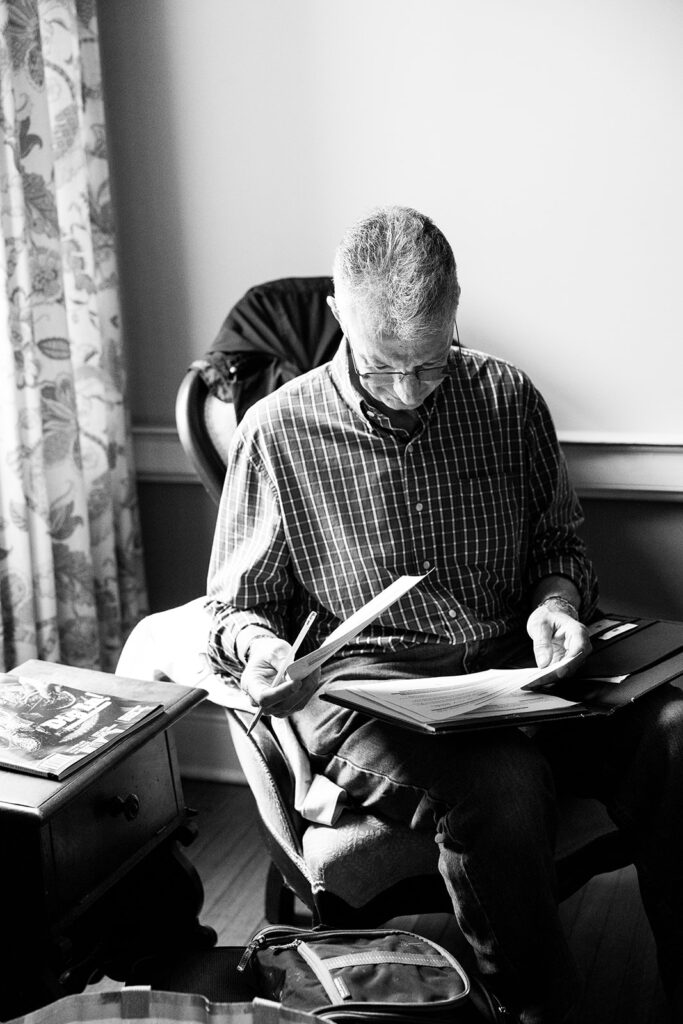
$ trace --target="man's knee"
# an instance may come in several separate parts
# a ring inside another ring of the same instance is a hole
[[[683,779],[683,692],[672,686],[664,686],[626,710],[631,720],[625,720],[625,727],[636,735],[633,743],[634,765],[638,770],[646,769],[653,777],[662,775]],[[615,725],[619,724],[615,715]]]
[[[683,752],[683,693],[676,691],[675,695],[661,705],[656,718],[655,727],[659,740],[667,754],[679,763]]]
[[[522,850],[547,838],[552,840],[556,828],[557,810],[554,784],[549,765],[539,750],[523,734],[489,747],[488,756],[479,756],[471,767],[470,783],[465,792],[460,787],[456,799],[444,801],[448,809],[440,821],[438,830],[449,843],[465,848],[485,840],[489,846]]]
[[[508,804],[511,815],[527,806],[532,806],[554,799],[554,787],[552,775],[548,762],[536,746],[522,733],[516,729],[503,733],[492,732],[488,743],[479,747],[470,762],[470,785],[467,799],[473,799],[479,804],[490,804],[501,807],[502,812]]]
[[[680,802],[683,797],[683,694],[671,687],[674,691],[667,700],[664,694],[659,695],[664,699],[654,702],[654,708],[646,720],[638,753],[631,766],[631,775],[635,774],[637,781],[634,785],[641,797],[643,822],[662,812],[665,816],[680,822]]]

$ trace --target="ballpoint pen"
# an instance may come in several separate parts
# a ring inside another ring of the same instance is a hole
[[[294,660],[299,647],[303,641],[316,617],[317,612],[313,611],[307,617],[299,633],[293,643],[289,655],[279,670],[273,681],[272,686],[275,687],[282,681],[286,672]],[[248,737],[260,719],[263,713],[263,707],[258,707],[247,730]]]

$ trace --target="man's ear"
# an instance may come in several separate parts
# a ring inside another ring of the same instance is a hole
[[[339,312],[334,296],[328,296],[326,300],[329,307],[335,318],[343,329]]]

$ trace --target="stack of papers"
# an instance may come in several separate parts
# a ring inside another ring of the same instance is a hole
[[[566,658],[542,670],[531,668],[501,670],[495,669],[464,675],[384,681],[341,681],[327,685],[321,695],[332,702],[363,709],[380,717],[391,717],[400,721],[429,727],[486,714],[487,718],[540,711],[550,711],[565,708],[573,702],[556,695],[524,688],[548,683],[556,678],[572,664],[574,658]]]

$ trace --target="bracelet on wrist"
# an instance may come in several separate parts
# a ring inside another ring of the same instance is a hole
[[[273,633],[265,632],[257,633],[250,637],[245,651],[244,652],[244,663],[246,664],[249,659],[253,645],[257,641],[264,638],[273,638]]]
[[[552,594],[544,598],[536,607],[541,607],[552,603],[556,610],[566,613],[574,619],[579,620],[579,614],[575,605],[564,596],[559,594]]]

